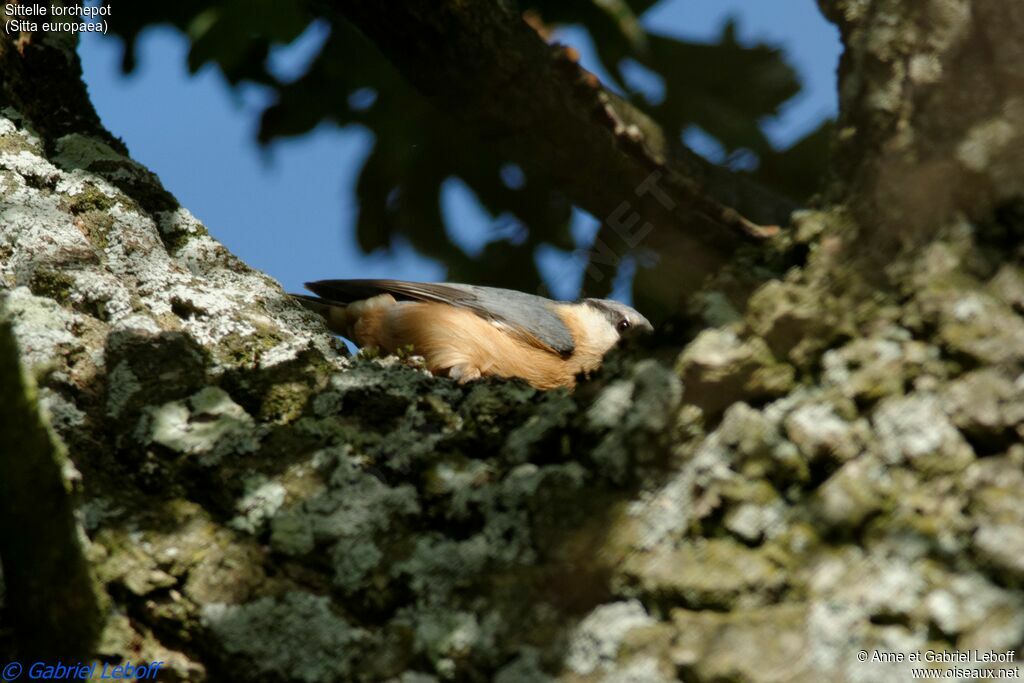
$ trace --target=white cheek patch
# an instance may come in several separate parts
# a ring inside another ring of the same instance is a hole
[[[576,316],[581,326],[588,345],[603,354],[618,342],[619,336],[610,322],[604,314],[590,306],[585,304],[575,307]]]

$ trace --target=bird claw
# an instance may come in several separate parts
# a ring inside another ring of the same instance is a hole
[[[452,379],[456,380],[458,383],[463,384],[473,380],[480,379],[482,375],[479,368],[467,364],[452,366],[448,372],[448,376]]]

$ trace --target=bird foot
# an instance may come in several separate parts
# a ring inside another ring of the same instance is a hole
[[[482,374],[479,368],[473,365],[467,364],[461,364],[451,367],[448,371],[448,376],[461,384],[481,378]]]

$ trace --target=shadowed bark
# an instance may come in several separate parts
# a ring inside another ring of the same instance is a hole
[[[0,324],[0,382],[5,398],[5,408],[0,414],[0,434],[4,435],[4,457],[0,458],[0,553],[8,614],[15,625],[18,651],[27,657],[83,659],[93,652],[102,624],[100,604],[77,532],[66,478],[70,466],[66,454],[47,424],[39,416],[34,383],[24,374],[18,358],[18,350],[9,324]]]

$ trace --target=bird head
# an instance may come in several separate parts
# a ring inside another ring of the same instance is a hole
[[[620,302],[608,299],[585,298],[580,302],[599,311],[608,321],[619,337],[638,331],[653,332],[653,326],[645,317],[633,308]]]

